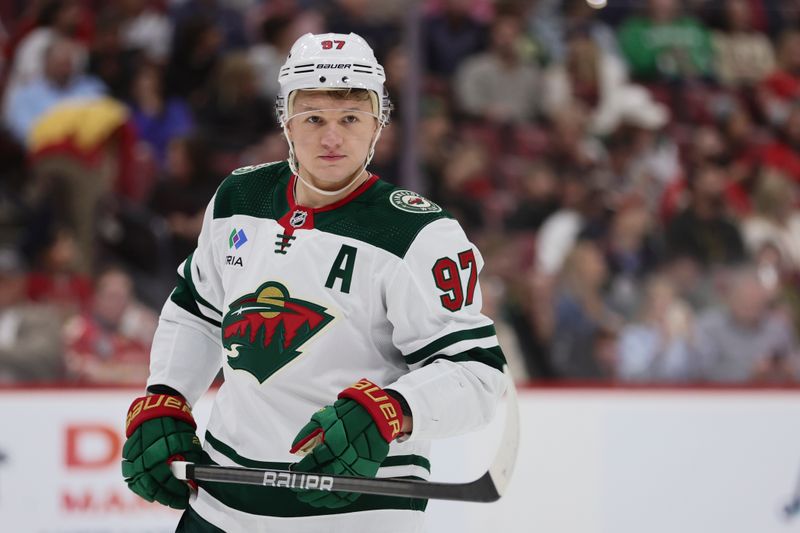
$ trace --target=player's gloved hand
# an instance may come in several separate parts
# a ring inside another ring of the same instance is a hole
[[[389,442],[401,435],[402,417],[400,403],[382,389],[366,379],[361,379],[357,383],[341,392],[333,405],[327,406],[313,415],[310,422],[303,427],[293,441],[290,453],[307,454],[302,460],[292,466],[292,470],[351,476],[374,477],[389,451]],[[298,489],[298,499],[315,507],[337,508],[347,505],[360,497],[358,493],[305,490]]]
[[[196,424],[191,414],[191,409],[182,397],[168,394],[156,394],[137,398],[130,406],[126,421],[126,441],[123,448],[122,472],[126,482],[132,491],[148,501],[154,501],[178,509],[186,509],[189,498],[189,486],[172,475],[168,464],[175,460],[198,462],[204,457],[196,432]]]

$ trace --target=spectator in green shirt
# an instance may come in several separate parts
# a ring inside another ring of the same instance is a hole
[[[624,56],[629,64],[633,78],[644,81],[665,81],[695,79],[711,75],[713,57],[709,32],[699,21],[682,13],[678,0],[649,0],[645,16],[634,16],[627,19],[619,29],[619,43]]]

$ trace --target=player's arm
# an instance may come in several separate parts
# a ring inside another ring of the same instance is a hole
[[[163,307],[151,349],[150,376],[147,382],[147,394],[134,400],[129,410],[126,422],[126,442],[123,448],[122,474],[131,490],[149,501],[156,501],[172,507],[185,508],[188,501],[188,487],[173,477],[169,470],[169,463],[176,459],[201,462],[202,452],[190,408],[209,387],[221,366],[220,327],[223,293],[212,235],[213,199],[207,210],[196,250],[179,267],[176,287]]]
[[[417,381],[398,381],[385,389],[365,377],[341,392],[335,402],[315,413],[294,439],[290,452],[306,456],[291,468],[297,471],[310,471],[339,475],[374,477],[388,454],[391,442],[416,433],[412,409],[404,396],[410,391],[417,396],[413,388]],[[494,402],[476,401],[474,389],[491,389],[490,397],[498,387],[493,380],[496,373],[502,383],[503,374],[479,361],[487,357],[502,363],[502,352],[483,350],[482,346],[496,347],[496,340],[473,344],[463,351],[472,353],[467,362],[455,357],[452,370],[444,368],[451,362],[445,362],[435,368],[433,388],[444,386],[447,390],[459,387],[461,383],[471,380],[474,384],[464,396],[484,408],[493,409]],[[403,329],[402,336],[413,337],[418,328],[414,315],[422,313],[421,322],[429,327],[426,338],[434,335],[434,326],[424,318],[432,313],[418,307],[414,302],[420,299],[421,291],[408,285],[416,283],[411,268],[398,257],[399,264],[387,264],[387,273],[391,278],[385,289],[388,317],[395,326]],[[334,508],[346,506],[359,497],[358,493],[334,493],[319,491],[299,491],[298,498],[312,506]],[[442,237],[450,239],[454,229],[460,246],[471,249],[457,224],[446,222],[442,230],[425,238],[431,247],[442,247],[433,242]],[[489,337],[494,337],[491,321],[484,317],[476,320],[464,320],[464,327],[481,327],[490,329]],[[480,258],[471,251],[467,254],[475,277],[467,281],[476,285]],[[419,380],[431,379],[428,370],[423,369]],[[469,285],[472,292],[477,291],[477,286]],[[469,368],[473,362],[481,368]],[[430,265],[424,268],[430,276]],[[423,257],[418,264],[427,262]],[[417,254],[413,246],[411,252]]]
[[[151,352],[150,373],[147,386],[166,385],[178,391],[193,405],[208,388],[221,367],[220,327],[222,318],[223,294],[219,256],[212,233],[214,198],[206,211],[197,247],[178,268],[177,284],[162,309]]]
[[[506,384],[502,369],[505,359],[497,339],[492,320],[481,313],[482,299],[478,277],[484,262],[480,253],[467,239],[458,223],[451,219],[439,219],[424,228],[411,245],[387,288],[387,316],[394,326],[393,342],[402,352],[411,371],[385,388],[400,394],[403,410],[411,417],[412,430],[406,438],[414,440],[439,438],[462,434],[482,427],[490,421]]]
[[[505,359],[498,346],[491,320],[480,314],[480,293],[477,280],[482,261],[455,221],[443,220],[427,234],[424,229],[416,239],[422,244],[409,248],[410,260],[391,266],[392,276],[386,292],[388,318],[395,326],[394,341],[403,351],[413,372],[384,388],[364,378],[343,391],[335,403],[317,412],[296,437],[290,451],[294,453],[310,451],[293,469],[340,475],[373,477],[388,454],[390,443],[396,439],[420,438],[438,437],[461,433],[488,423],[506,383],[501,369]],[[297,498],[314,506],[334,508],[347,505],[358,497],[358,493],[334,493],[319,491],[300,491]],[[449,260],[440,261],[435,252],[450,251],[466,272],[463,281],[465,289],[442,300],[450,275],[454,276],[452,284],[463,282],[457,271],[448,272]],[[437,278],[443,289],[436,291]],[[435,264],[442,272],[431,272]]]

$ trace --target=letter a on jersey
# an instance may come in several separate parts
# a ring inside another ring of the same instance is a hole
[[[326,288],[333,288],[337,278],[341,280],[341,292],[349,294],[357,250],[356,248],[346,245],[342,245],[330,271],[325,284]]]
[[[228,352],[228,363],[232,369],[240,369],[250,373],[261,383],[300,354],[299,348],[334,318],[326,312],[326,308],[310,302],[290,297],[287,288],[278,282],[265,282],[254,292],[243,296],[231,303],[222,323],[223,346]]]

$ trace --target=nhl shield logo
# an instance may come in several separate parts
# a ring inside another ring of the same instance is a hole
[[[305,223],[308,216],[308,212],[303,210],[298,210],[293,211],[289,222],[292,227],[297,228],[302,227]]]
[[[228,355],[227,360],[231,368],[248,372],[262,383],[273,374],[300,355],[299,348],[323,329],[333,318],[324,307],[301,299],[291,298],[286,287],[279,283],[270,281],[263,284],[254,292],[243,296],[231,303],[222,323],[222,343]]]

